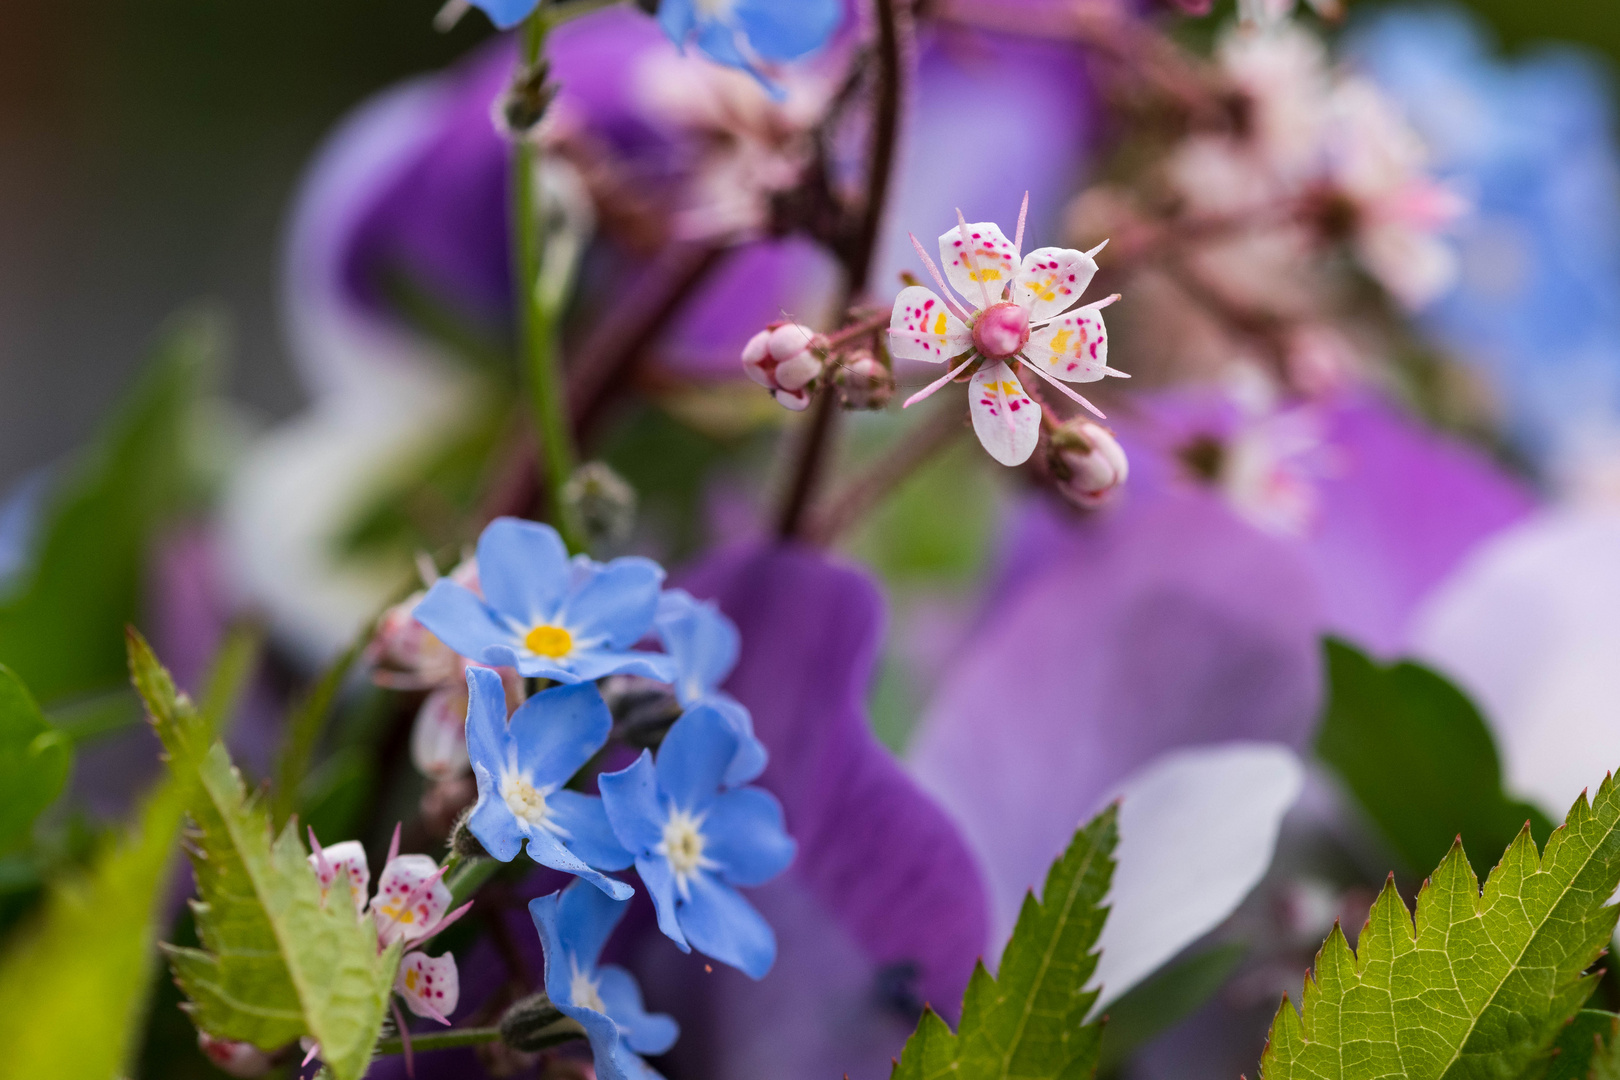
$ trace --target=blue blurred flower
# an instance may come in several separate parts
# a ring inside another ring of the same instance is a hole
[[[612,726],[612,716],[594,685],[579,684],[546,690],[521,705],[508,722],[505,691],[498,673],[474,665],[467,670],[469,701],[466,736],[479,796],[467,826],[487,851],[498,860],[509,863],[524,847],[536,863],[579,876],[620,901],[634,892],[628,884],[604,876],[597,869],[616,870],[630,866],[631,855],[617,842],[600,799],[563,787],[606,743]]]
[[[1404,109],[1432,149],[1436,163],[1472,199],[1477,211],[1460,237],[1461,274],[1457,287],[1426,314],[1425,324],[1441,343],[1492,376],[1514,438],[1543,464],[1563,465],[1596,442],[1612,442],[1620,430],[1620,156],[1614,143],[1613,81],[1595,60],[1573,48],[1548,48],[1511,64],[1499,61],[1479,24],[1459,8],[1394,12],[1373,20],[1353,39],[1352,54]]]
[[[670,589],[660,596],[655,623],[657,635],[679,670],[672,684],[678,701],[686,709],[701,704],[711,705],[724,717],[738,741],[737,751],[722,781],[731,788],[751,782],[763,772],[768,760],[766,749],[754,733],[751,715],[741,703],[718,687],[736,666],[740,645],[737,628],[712,601],[699,601],[682,589]]]
[[[646,750],[632,766],[598,779],[614,835],[635,855],[635,865],[654,902],[660,929],[686,952],[693,948],[759,979],[774,963],[777,941],[769,924],[733,887],[762,885],[788,868],[797,846],[784,830],[782,807],[774,796],[760,788],[721,789],[722,780],[737,751],[737,739],[724,717],[711,706],[699,705],[674,722],[655,760]]]
[[[701,52],[718,63],[749,71],[774,93],[776,89],[761,71],[761,61],[788,61],[802,58],[824,46],[843,19],[843,0],[660,0],[657,16],[662,29],[678,47],[692,42]]]
[[[482,597],[455,581],[441,578],[416,608],[414,617],[451,648],[469,659],[494,666],[515,667],[523,675],[570,683],[593,680],[612,674],[634,674],[669,682],[676,671],[671,657],[628,648],[651,630],[664,570],[649,559],[627,556],[602,565],[582,555],[570,560],[559,534],[548,526],[511,518],[497,518],[482,532],[476,551]]]
[[[471,0],[472,5],[485,12],[497,28],[505,30],[516,26],[529,16],[538,5],[539,0]]]
[[[545,992],[558,1009],[585,1027],[600,1080],[645,1080],[659,1075],[637,1055],[665,1053],[680,1034],[676,1022],[668,1016],[646,1012],[635,978],[625,969],[615,965],[597,966],[598,955],[627,908],[624,904],[577,883],[562,891],[531,900],[529,907],[545,956]]]

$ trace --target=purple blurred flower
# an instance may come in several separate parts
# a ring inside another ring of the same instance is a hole
[[[1175,747],[1249,738],[1301,744],[1316,716],[1321,693],[1317,638],[1331,630],[1386,654],[1405,646],[1416,607],[1476,545],[1529,511],[1530,495],[1479,456],[1369,397],[1310,407],[1280,431],[1251,428],[1280,414],[1236,411],[1228,398],[1204,392],[1150,397],[1116,430],[1132,461],[1132,480],[1115,510],[1079,518],[1043,501],[1026,508],[1008,546],[1008,564],[918,731],[912,750],[916,774],[959,819],[989,871],[998,930],[1009,929],[1025,888],[1038,882],[1055,850],[1103,794],[1150,758]],[[1251,502],[1279,485],[1303,487],[1310,512],[1294,515],[1260,514]],[[1282,479],[1228,474],[1283,469]],[[1281,440],[1281,449],[1246,444],[1255,438]]]
[[[288,262],[288,307],[297,352],[311,387],[326,388],[345,359],[331,343],[334,318],[376,352],[412,350],[397,338],[403,328],[390,296],[402,282],[477,328],[505,335],[511,296],[506,219],[509,147],[490,122],[490,105],[503,90],[514,60],[512,44],[503,38],[448,72],[385,92],[337,130],[312,168],[293,215]],[[1082,164],[1092,124],[1082,51],[1065,43],[936,23],[925,30],[888,221],[872,281],[885,289],[911,261],[906,231],[952,218],[956,206],[975,217],[1010,215],[1028,188],[1041,212],[1030,222],[1033,242],[1052,240],[1063,199]],[[610,10],[572,21],[553,33],[548,51],[560,90],[552,119],[606,149],[638,193],[654,203],[670,203],[700,155],[648,109],[631,73],[652,59],[706,65],[699,57],[681,61],[654,22],[632,11]],[[741,348],[758,328],[785,312],[812,323],[826,320],[838,278],[830,255],[812,242],[791,238],[750,242],[727,255],[675,320],[659,352],[677,372],[704,377],[733,377]],[[996,153],[964,160],[955,138],[937,137],[965,127],[996,131]],[[625,258],[606,275],[613,290],[635,289],[641,259]]]

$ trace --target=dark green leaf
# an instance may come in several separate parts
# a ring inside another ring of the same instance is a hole
[[[1233,942],[1214,947],[1167,967],[1130,990],[1107,1008],[1099,1068],[1105,1074],[1122,1063],[1133,1051],[1193,1013],[1219,990],[1237,969],[1247,950],[1243,943]]]
[[[1331,692],[1329,703],[1317,736],[1316,753],[1337,772],[1409,871],[1416,873],[1441,861],[1459,834],[1466,849],[1475,853],[1475,873],[1486,873],[1490,854],[1505,849],[1528,820],[1537,843],[1545,843],[1552,825],[1537,809],[1503,794],[1500,763],[1491,735],[1478,711],[1461,692],[1436,673],[1408,661],[1385,668],[1345,643],[1329,639],[1325,645]]]
[[[1556,1051],[1543,1080],[1605,1080],[1614,1075],[1613,1053],[1616,1033],[1620,1028],[1620,1016],[1599,1010],[1582,1010],[1564,1027],[1555,1044]],[[1600,1076],[1594,1076],[1594,1064],[1604,1070]]]
[[[10,669],[0,664],[0,855],[25,845],[36,817],[58,797],[66,781],[72,757],[71,740],[47,721],[25,685]]]

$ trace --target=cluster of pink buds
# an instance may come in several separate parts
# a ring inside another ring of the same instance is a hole
[[[426,593],[420,590],[385,612],[367,649],[374,683],[389,689],[428,691],[415,719],[410,744],[412,761],[418,771],[438,785],[458,785],[471,775],[464,731],[467,708],[466,660],[453,652],[415,619],[414,610]],[[476,562],[469,558],[460,563],[448,576],[457,583],[480,594]],[[523,701],[523,682],[514,669],[499,669],[512,708]],[[450,819],[461,809],[459,805],[448,808]]]
[[[334,892],[347,895],[358,917],[370,916],[376,928],[379,950],[401,941],[408,950],[399,967],[394,989],[412,1013],[449,1025],[448,1016],[459,1002],[459,974],[452,954],[431,957],[418,950],[423,944],[462,917],[471,906],[471,901],[451,912],[452,894],[442,881],[445,869],[425,854],[399,855],[400,830],[396,827],[385,867],[379,879],[375,897],[368,899],[370,871],[363,846],[357,841],[345,841],[322,848],[311,829],[309,836],[312,852],[308,859],[321,885],[323,902]]]
[[[784,322],[772,324],[754,336],[746,345],[742,354],[743,367],[749,378],[770,390],[781,405],[793,411],[801,411],[808,407],[817,381],[823,373],[825,364],[820,336],[811,328],[796,323]]]
[[[1128,461],[1124,450],[1108,429],[1088,419],[1076,416],[1056,427],[1049,435],[1047,466],[1060,494],[1079,507],[1092,508],[1100,505],[1127,481]]]

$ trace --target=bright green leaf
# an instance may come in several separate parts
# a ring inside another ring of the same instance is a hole
[[[926,1011],[894,1071],[893,1080],[1013,1080],[1083,1080],[1096,1072],[1102,1022],[1084,1022],[1098,995],[1085,987],[1096,967],[1095,947],[1108,910],[1100,905],[1108,890],[1114,869],[1112,853],[1117,842],[1117,808],[1110,807],[1078,831],[1070,846],[1050,869],[1040,902],[1028,894],[995,978],[978,964],[965,995],[961,1022],[955,1034],[931,1009]]]
[[[1480,861],[1505,848],[1528,820],[1537,843],[1544,843],[1552,826],[1537,809],[1503,794],[1500,762],[1489,729],[1471,702],[1444,678],[1411,662],[1382,667],[1343,642],[1328,640],[1325,649],[1332,693],[1317,738],[1317,752],[1340,776],[1409,870],[1416,873],[1439,862],[1460,834],[1465,848],[1475,853],[1475,873],[1487,873],[1489,865]]]
[[[212,376],[219,333],[212,321],[196,318],[179,323],[161,344],[153,362],[101,440],[48,500],[30,562],[0,604],[0,661],[11,667],[41,701],[52,704],[71,696],[107,690],[124,680],[123,627],[134,619],[140,597],[140,584],[152,531],[182,499],[188,474],[186,448],[198,401]]]
[[[186,808],[194,826],[189,836],[199,899],[194,908],[201,948],[168,948],[171,966],[190,1003],[197,1026],[213,1035],[275,1049],[307,1034],[321,1045],[323,1059],[336,1080],[354,1080],[363,1075],[384,1020],[400,949],[377,952],[375,928],[345,903],[326,905],[293,825],[273,839],[268,808],[247,792],[227,753],[138,636],[130,634],[131,669],[177,776],[197,778],[196,796]]]
[[[1589,997],[1597,976],[1584,974],[1610,940],[1620,909],[1605,906],[1620,880],[1620,790],[1606,777],[1590,806],[1582,795],[1540,855],[1527,826],[1512,843],[1481,891],[1459,841],[1418,894],[1416,923],[1390,880],[1374,905],[1354,952],[1337,926],[1317,955],[1314,978],[1307,976],[1299,1014],[1286,999],[1278,1010],[1261,1064],[1263,1080],[1363,1080],[1396,1076],[1411,1080],[1516,1077],[1545,1060],[1561,1029]]]
[[[0,663],[0,855],[14,850],[26,843],[35,818],[58,797],[66,781],[72,757],[71,740],[47,721],[25,685],[11,670]]]

